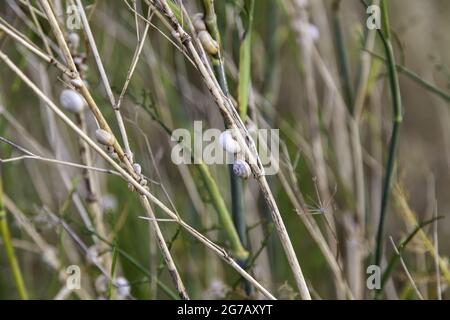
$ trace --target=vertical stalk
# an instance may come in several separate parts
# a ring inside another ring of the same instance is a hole
[[[239,75],[238,98],[238,106],[240,116],[244,122],[247,116],[248,102],[249,94],[251,86],[251,43],[252,35],[253,17],[255,1],[253,0],[246,0],[244,3],[244,7],[242,17],[243,22],[246,27],[241,42],[240,48]]]
[[[383,29],[381,33],[384,47],[387,58],[389,75],[389,80],[393,103],[393,109],[394,113],[393,126],[386,169],[384,185],[383,184],[381,207],[380,216],[377,233],[376,240],[375,265],[380,265],[383,251],[383,234],[388,202],[391,189],[391,183],[394,167],[398,141],[399,130],[402,120],[402,103],[399,83],[394,54],[391,39],[390,27],[387,4],[386,0],[381,0],[382,25]]]
[[[216,56],[211,56],[214,72],[218,80],[218,82],[224,94],[227,96],[229,95],[229,90],[225,72],[224,63],[222,55],[220,34],[217,23],[217,18],[214,7],[214,0],[203,0],[204,16],[205,23],[209,32],[214,40],[216,40],[219,45],[219,50]],[[247,243],[246,234],[246,227],[244,210],[244,201],[243,197],[244,193],[243,183],[240,177],[236,176],[233,171],[232,164],[229,166],[230,186],[232,202],[232,215],[235,228],[236,228],[239,239],[239,244],[246,247]],[[239,259],[239,262],[245,267],[248,254],[245,250],[243,251],[247,253],[245,259]]]
[[[19,295],[22,300],[28,300],[28,294],[24,282],[22,275],[12,243],[11,236],[7,221],[6,211],[4,207],[3,198],[3,186],[1,172],[1,166],[0,169],[0,231],[6,254],[13,276]]]
[[[353,100],[352,83],[351,79],[350,74],[347,51],[344,42],[342,31],[342,27],[340,15],[339,11],[340,5],[341,0],[335,0],[333,4],[333,26],[337,59],[341,84],[345,99],[346,104],[349,111],[351,114],[353,111]]]

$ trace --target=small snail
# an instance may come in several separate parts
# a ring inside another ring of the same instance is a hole
[[[113,146],[115,142],[115,140],[114,136],[110,133],[102,129],[98,129],[95,134],[95,136],[98,142],[103,145],[108,147],[109,146]]]
[[[226,151],[232,154],[236,154],[240,152],[241,148],[239,144],[234,138],[229,130],[225,130],[227,131],[222,132],[219,137],[219,143],[222,148]]]
[[[86,104],[84,98],[79,94],[75,91],[70,89],[66,89],[61,92],[60,97],[60,102],[62,107],[67,110],[73,113],[78,113],[82,112]]]
[[[250,177],[251,173],[251,169],[249,165],[245,160],[241,159],[236,159],[234,163],[233,164],[233,171],[235,175],[240,177],[244,179],[248,179]]]
[[[122,298],[124,298],[130,295],[130,285],[128,281],[128,280],[123,277],[116,277],[118,278],[114,281],[116,288],[117,286],[117,295]]]
[[[202,13],[199,13],[195,15],[193,19],[193,24],[196,31],[199,32],[205,30],[206,30],[206,26],[203,17],[204,17]]]
[[[136,163],[133,164],[133,169],[136,174],[140,176],[142,172],[142,168],[140,164]]]
[[[219,51],[219,46],[218,44],[206,30],[201,30],[198,34],[199,39],[204,49],[208,54],[213,56],[216,55]]]
[[[70,32],[68,36],[68,42],[72,49],[74,50],[78,49],[80,41],[80,38],[78,34],[73,32]]]
[[[99,263],[99,261],[98,252],[95,246],[92,246],[88,248],[86,252],[86,258],[87,262],[91,265],[95,265]]]
[[[79,78],[74,79],[70,80],[70,82],[76,89],[80,89],[83,85],[83,81]]]

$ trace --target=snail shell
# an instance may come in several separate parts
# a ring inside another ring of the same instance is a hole
[[[133,164],[133,169],[136,174],[140,176],[142,172],[142,168],[140,164],[136,163]]]
[[[76,50],[77,49],[78,49],[80,41],[80,38],[78,34],[74,32],[69,33],[69,34],[67,39],[72,48]]]
[[[73,113],[78,113],[82,112],[86,104],[84,98],[79,94],[75,91],[70,89],[66,89],[61,92],[60,97],[60,102],[62,107],[67,110]]]
[[[193,19],[193,24],[196,31],[199,32],[203,30],[206,30],[206,26],[203,17],[204,17],[202,13],[199,13],[195,15]]]
[[[70,82],[76,89],[80,89],[83,85],[83,81],[79,78],[74,79],[70,80]]]
[[[102,129],[98,129],[95,134],[95,136],[98,142],[103,145],[106,146],[113,146],[115,142],[115,140],[114,136],[110,133]]]
[[[226,151],[233,154],[239,153],[241,150],[241,148],[239,144],[233,137],[230,131],[226,130],[227,131],[222,132],[219,137],[219,143],[222,148]]]
[[[205,51],[210,55],[215,55],[219,52],[219,48],[218,44],[207,31],[203,30],[198,33],[198,35],[199,39]]]
[[[250,177],[251,173],[251,169],[247,162],[246,161],[241,159],[237,159],[233,164],[233,171],[235,175],[240,177],[244,179],[248,179]]]
[[[120,297],[126,297],[130,295],[130,285],[127,279],[123,277],[117,277],[116,281],[115,279],[115,284],[117,288],[117,295]]]

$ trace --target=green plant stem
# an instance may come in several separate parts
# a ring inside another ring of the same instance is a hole
[[[231,245],[231,249],[236,259],[241,263],[245,262],[250,254],[248,252],[244,247],[239,236],[227,207],[216,182],[212,176],[207,165],[199,159],[194,158],[194,154],[186,144],[183,144],[183,149],[191,155],[192,163],[195,163],[195,167],[199,172],[211,198],[213,205],[217,212],[222,226],[227,235]],[[168,135],[172,136],[173,130],[167,126],[152,112],[150,108],[143,106],[145,110],[149,113],[154,120],[157,121]]]
[[[387,4],[387,0],[381,0],[381,7],[383,30],[380,34],[383,34],[382,40],[386,54],[388,66],[390,87],[392,96],[394,113],[393,126],[386,169],[384,185],[383,184],[381,207],[377,233],[376,238],[375,264],[379,266],[381,261],[383,250],[384,227],[389,197],[391,189],[392,181],[398,142],[399,131],[402,120],[402,103],[399,83],[397,71],[393,49],[391,41],[390,27]]]
[[[413,71],[402,65],[396,64],[396,67],[399,72],[402,73],[412,80],[431,92],[443,99],[444,101],[449,102],[450,102],[450,94],[445,92],[430,82],[424,79],[419,75]],[[384,61],[382,62],[387,63],[387,60],[383,57],[373,52],[369,52],[372,56],[379,60]]]
[[[253,17],[255,1],[253,0],[246,0],[244,3],[244,12],[242,15],[246,28],[240,46],[239,69],[238,101],[238,105],[240,117],[245,121],[246,116],[247,118],[248,105],[248,101],[251,84],[251,43],[252,35]]]
[[[17,290],[19,295],[22,300],[28,300],[28,295],[23,278],[17,258],[12,243],[11,236],[7,221],[6,211],[4,207],[3,198],[3,189],[2,178],[0,175],[0,231],[9,264],[12,271]],[[1,176],[1,170],[0,173]]]
[[[219,84],[221,88],[225,95],[229,96],[229,90],[227,81],[225,71],[222,53],[221,46],[221,39],[220,34],[217,23],[217,17],[215,11],[214,4],[214,0],[203,0],[204,15],[204,19],[207,29],[211,36],[219,45],[219,51],[215,56],[211,56],[212,65]]]
[[[205,23],[209,32],[214,40],[216,40],[219,45],[219,50],[216,56],[211,57],[213,65],[214,72],[218,80],[220,86],[224,94],[228,96],[229,92],[228,82],[227,82],[221,48],[222,48],[220,34],[217,23],[217,18],[214,7],[214,0],[203,0],[204,16]],[[243,200],[244,191],[242,179],[234,174],[232,165],[229,166],[230,185],[232,204],[232,214],[234,225],[240,240],[239,244],[245,248],[247,244],[247,239],[245,230],[246,228],[246,224],[244,210],[244,198]],[[245,267],[246,261],[240,259],[240,263]],[[249,253],[246,250],[247,258]]]
[[[234,224],[242,244],[246,248],[248,245],[245,216],[243,213],[244,211],[244,206],[243,195],[244,191],[243,184],[242,180],[234,174],[233,170],[232,165],[229,165],[230,181],[231,186],[232,208],[232,213]]]
[[[353,113],[353,101],[352,82],[350,76],[350,71],[347,52],[344,42],[342,31],[341,19],[339,12],[339,8],[341,0],[335,0],[333,4],[333,26],[337,59],[342,88],[344,93],[345,101],[348,109],[350,113]]]
[[[394,253],[389,260],[388,264],[385,270],[382,275],[381,279],[381,283],[380,290],[376,290],[375,296],[376,300],[380,296],[388,280],[396,265],[399,260],[400,256]],[[414,238],[417,233],[427,225],[428,225],[443,217],[437,217],[419,224],[404,240],[402,240],[398,247],[399,252],[402,253],[406,248],[409,242]]]
[[[213,205],[218,213],[221,223],[225,231],[228,235],[231,245],[234,254],[239,261],[246,261],[249,255],[249,254],[243,246],[240,239],[227,208],[218,188],[218,187],[210,173],[208,167],[203,162],[196,165],[199,170],[211,196]]]

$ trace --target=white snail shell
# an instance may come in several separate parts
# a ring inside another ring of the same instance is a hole
[[[222,148],[226,151],[233,154],[239,153],[241,150],[241,148],[239,144],[233,137],[230,131],[226,130],[227,131],[222,132],[219,137],[219,143]]]
[[[207,31],[203,30],[198,33],[198,35],[199,39],[205,51],[210,55],[215,55],[219,52],[219,48],[218,44]]]
[[[233,164],[233,171],[235,175],[245,179],[249,178],[251,174],[251,169],[247,162],[246,161],[241,159],[237,159]]]
[[[136,174],[140,176],[142,172],[142,168],[140,164],[136,163],[133,164],[133,169]]]
[[[68,41],[70,45],[71,45],[73,49],[77,49],[79,47],[80,39],[79,35],[77,33],[73,32],[70,32],[68,36]]]
[[[61,92],[60,97],[60,102],[62,107],[67,110],[73,113],[78,113],[82,112],[86,104],[84,99],[80,94],[73,90],[70,89],[66,89]]]
[[[115,142],[115,140],[114,136],[110,133],[102,129],[98,129],[95,134],[95,136],[98,142],[103,145],[108,146],[113,146]]]
[[[116,281],[115,279],[115,284],[117,287],[117,295],[120,297],[126,297],[130,295],[130,286],[128,280],[123,277],[117,277]]]
[[[79,78],[75,79],[70,80],[70,83],[77,89],[81,88],[83,85],[83,81]]]
[[[206,26],[203,18],[203,14],[201,13],[199,13],[195,15],[193,19],[193,24],[196,31],[199,32],[203,30],[206,30]]]
[[[306,28],[306,32],[309,37],[310,37],[313,42],[317,41],[319,39],[320,35],[318,28],[314,25],[312,24],[308,24]]]
[[[87,261],[90,265],[94,265],[99,263],[98,256],[98,252],[95,246],[92,246],[87,249],[86,256]]]

